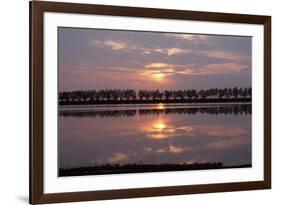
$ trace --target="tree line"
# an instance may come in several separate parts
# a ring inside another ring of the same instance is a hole
[[[173,90],[167,90],[161,91],[157,89],[155,90],[142,90],[136,91],[132,89],[123,89],[125,90],[117,89],[111,89],[89,90],[71,91],[59,93],[59,102],[100,102],[111,101],[115,102],[130,101],[156,101],[167,100],[165,101],[174,100],[182,100],[215,99],[240,99],[251,98],[252,92],[251,87],[241,88],[235,87],[233,88],[228,88],[220,89],[216,88],[196,90],[197,89]]]

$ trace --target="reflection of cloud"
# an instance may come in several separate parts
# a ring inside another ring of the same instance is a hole
[[[100,164],[115,163],[123,164],[132,163],[137,163],[141,161],[145,164],[177,163],[210,162],[221,161],[226,165],[238,163],[240,159],[244,162],[251,162],[251,128],[250,118],[246,116],[237,117],[233,116],[192,115],[188,114],[184,115],[156,115],[145,116],[123,117],[117,120],[105,117],[93,118],[60,118],[60,136],[68,140],[67,143],[60,142],[60,146],[63,146],[63,159],[74,165]],[[110,124],[110,130],[104,127],[105,123]],[[73,147],[81,151],[74,154]]]
[[[203,159],[201,155],[198,155],[196,156],[191,159],[189,159],[182,161],[182,163],[187,164],[199,163],[203,163],[210,162],[208,160],[204,159]]]
[[[129,159],[127,155],[123,153],[114,153],[114,155],[108,158],[107,161],[110,163],[116,163],[122,161],[127,161]]]
[[[186,152],[184,151],[189,151],[192,149],[189,147],[182,147],[171,145],[169,147],[169,152],[177,154],[177,153]]]
[[[189,149],[189,147],[183,147],[185,148],[182,147],[170,145],[169,148],[169,152],[174,153],[180,153]]]
[[[143,149],[147,152],[151,152],[153,149],[150,147],[146,147]]]
[[[156,150],[157,153],[163,153],[167,151],[165,150],[167,149],[164,148]]]
[[[172,145],[170,145],[166,148],[162,148],[155,151],[158,153],[171,153],[176,154],[181,153],[186,151],[190,151],[191,150],[190,147],[183,147]]]
[[[176,127],[173,125],[168,125],[168,122],[167,122],[162,119],[158,119],[150,124],[142,127],[141,129],[145,132],[147,137],[150,138],[155,139],[159,139],[159,140],[168,138],[173,137],[184,135],[192,135],[192,131],[194,131],[194,130],[193,126],[184,126]]]
[[[222,140],[209,143],[206,147],[206,148],[215,149],[224,149],[232,147],[238,146],[242,144],[247,143],[247,141],[240,139],[232,139],[230,140]]]
[[[213,136],[224,136],[228,137],[241,136],[248,133],[247,131],[237,126],[231,126],[213,125],[189,125],[187,126],[183,126],[176,128],[176,131],[180,131],[186,133],[187,133],[192,136],[196,136],[196,133],[202,133],[206,135]]]
[[[237,136],[241,136],[248,133],[247,131],[237,126],[231,126],[213,125],[196,125],[198,126],[193,126],[193,129],[196,130],[197,130],[211,136],[223,136],[230,137]]]
[[[168,125],[168,122],[167,122],[162,119],[157,119],[159,120],[155,121],[148,125],[144,126],[141,128],[146,134],[147,138],[157,139],[159,140],[168,138],[172,137],[185,136],[197,136],[198,134],[202,134],[210,136],[221,137],[236,137],[241,136],[248,133],[247,131],[237,126],[233,126],[211,125],[192,125],[180,126]]]

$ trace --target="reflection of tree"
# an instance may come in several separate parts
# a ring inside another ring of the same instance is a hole
[[[214,115],[224,114],[225,115],[234,115],[251,114],[252,110],[252,106],[249,104],[239,104],[241,105],[220,106],[200,107],[176,108],[154,109],[147,109],[143,108],[136,110],[138,109],[118,110],[63,110],[59,112],[60,117],[61,116],[82,117],[120,117],[124,116],[129,117],[137,115],[135,114],[144,115],[149,115],[172,114],[193,114],[202,113]]]
[[[247,164],[228,167],[224,166],[223,163],[219,162],[205,162],[207,163],[179,164],[126,164],[122,165],[118,164],[112,164],[96,165],[88,167],[66,168],[67,169],[60,168],[59,171],[59,176],[75,176],[90,175],[107,174],[130,173],[152,172],[171,171],[195,170],[213,169],[234,168],[238,168],[251,167],[251,164]]]
[[[252,92],[251,88],[241,88],[236,87],[232,88],[228,88],[220,89],[216,88],[196,90],[195,89],[175,90],[166,90],[162,91],[158,90],[140,90],[137,92],[131,89],[123,89],[125,90],[116,89],[87,90],[76,91],[62,92],[59,93],[59,104],[108,104],[131,103],[157,103],[161,102],[165,103],[186,102],[228,102],[238,102],[249,101],[251,100]]]
[[[126,116],[128,117],[135,116],[137,112],[137,110],[105,110],[101,111],[97,110],[86,111],[78,110],[72,110],[60,111],[59,114],[60,116],[64,116],[81,117],[119,117]]]

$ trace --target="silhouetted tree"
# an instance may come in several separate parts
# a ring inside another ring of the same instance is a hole
[[[198,91],[194,89],[178,90],[166,90],[162,91],[158,90],[140,90],[137,92],[132,89],[123,89],[125,90],[117,89],[111,89],[89,90],[83,90],[64,92],[59,92],[59,103],[73,103],[95,102],[112,101],[116,102],[120,101],[122,102],[127,101],[152,101],[158,101],[163,99],[167,101],[172,100],[178,100],[217,99],[229,99],[233,98],[236,99],[240,99],[251,98],[252,94],[252,90],[251,87],[247,88],[241,88],[235,87],[233,88],[228,88],[220,89],[216,88],[206,89],[202,89]]]

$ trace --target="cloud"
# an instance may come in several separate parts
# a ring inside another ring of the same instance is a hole
[[[169,48],[168,50],[167,48],[167,53],[169,56],[183,54],[183,53],[187,53],[187,50],[186,50],[179,48]]]
[[[126,42],[118,41],[111,40],[101,41],[95,40],[97,41],[94,41],[95,44],[100,46],[112,48],[110,49],[114,50],[119,50],[127,48],[128,46]]]
[[[238,73],[248,68],[249,66],[244,64],[236,63],[226,63],[210,64],[200,67],[196,67],[196,65],[194,64],[184,65],[170,64],[158,62],[153,62],[155,63],[150,63],[145,65],[145,68],[150,70],[144,72],[147,74],[159,73],[169,75],[177,74],[186,75],[206,75],[225,74]]]
[[[79,69],[69,68],[67,72],[70,75],[76,78],[82,76],[84,80],[79,82],[83,83],[82,84],[86,83],[92,86],[90,87],[96,86],[100,89],[102,85],[107,89],[106,82],[99,81],[99,79],[104,79],[111,75],[111,82],[116,84],[116,88],[123,88],[123,82],[130,82],[132,88],[137,89],[144,86],[149,87],[164,87],[161,85],[167,85],[172,82],[171,79],[172,76],[205,76],[225,74],[237,74],[244,71],[250,67],[244,64],[236,63],[210,64],[200,67],[195,64],[172,64],[164,62],[151,62],[144,65],[139,65],[139,67],[127,66],[80,66]],[[87,75],[87,78],[83,77]],[[143,82],[140,84],[138,83]]]
[[[145,65],[145,68],[163,68],[174,67],[174,65],[172,64],[163,63],[159,62],[154,62],[156,63],[152,63]]]
[[[251,59],[250,58],[249,54],[243,52],[243,53],[236,52],[223,49],[213,50],[207,51],[201,50],[194,49],[196,50],[189,50],[189,53],[193,53],[198,54],[203,56],[207,56],[211,58],[223,59],[228,60],[239,62],[245,61],[249,61]],[[197,44],[201,43],[205,43],[212,44],[212,36],[208,35],[192,34],[166,34],[166,36],[182,40],[190,42]]]
[[[176,55],[180,55],[185,54],[190,52],[190,49],[186,49],[175,47],[171,47],[173,48],[159,48],[151,49],[146,52],[150,53],[154,52],[159,53],[160,53],[170,56]]]
[[[144,66],[145,69],[141,72],[141,75],[148,77],[150,77],[154,76],[154,80],[155,79],[161,82],[164,82],[166,76],[174,74],[174,65],[170,64],[162,63],[158,62],[160,63],[154,62],[156,63],[151,63]]]
[[[129,159],[127,155],[123,153],[114,153],[114,155],[108,158],[107,161],[110,163],[116,163],[122,161],[127,161]]]
[[[209,40],[209,36],[208,35],[194,34],[166,34],[166,36],[182,40],[187,41],[192,41],[194,43],[207,42],[205,41]]]
[[[102,73],[106,72],[111,73],[109,72],[124,73],[134,73],[140,68],[128,67],[118,67],[120,66],[112,67],[104,67],[100,66],[102,67],[97,67],[93,70],[99,72],[104,72]]]
[[[248,65],[237,63],[225,63],[221,64],[209,64],[202,68],[198,69],[191,74],[196,75],[207,75],[220,74],[224,74],[237,73],[243,70],[248,68]]]
[[[176,55],[180,55],[185,54],[190,52],[190,49],[176,47],[166,48],[158,48],[160,47],[152,48],[148,48],[143,46],[139,44],[135,44],[123,41],[113,40],[104,40],[106,41],[95,40],[94,42],[90,42],[89,44],[90,46],[95,45],[102,46],[100,47],[105,47],[109,48],[113,50],[122,50],[127,52],[134,51],[138,51],[142,54],[147,55],[154,53],[162,54],[170,56]]]
[[[208,57],[213,58],[224,59],[233,61],[238,62],[249,60],[250,60],[250,58],[249,56],[244,54],[245,53],[240,53],[231,51],[223,50],[210,50],[212,51],[207,51],[202,53],[208,56]]]
[[[206,56],[210,58],[223,59],[232,61],[237,62],[249,61],[251,57],[247,54],[222,49],[205,51],[196,49],[194,50],[186,48],[178,47],[168,47],[164,48],[158,47],[145,47],[140,44],[136,44],[131,42],[122,41],[118,40],[103,40],[105,41],[96,40],[94,41],[89,43],[90,46],[95,45],[112,49],[113,50],[117,50],[126,52],[137,51],[144,55],[149,55],[155,53],[161,54],[169,56],[182,55],[190,53],[194,53],[202,56]],[[166,36],[174,37],[178,39],[186,40],[194,42],[205,41],[209,39],[209,37],[205,35],[180,34],[166,34]]]

